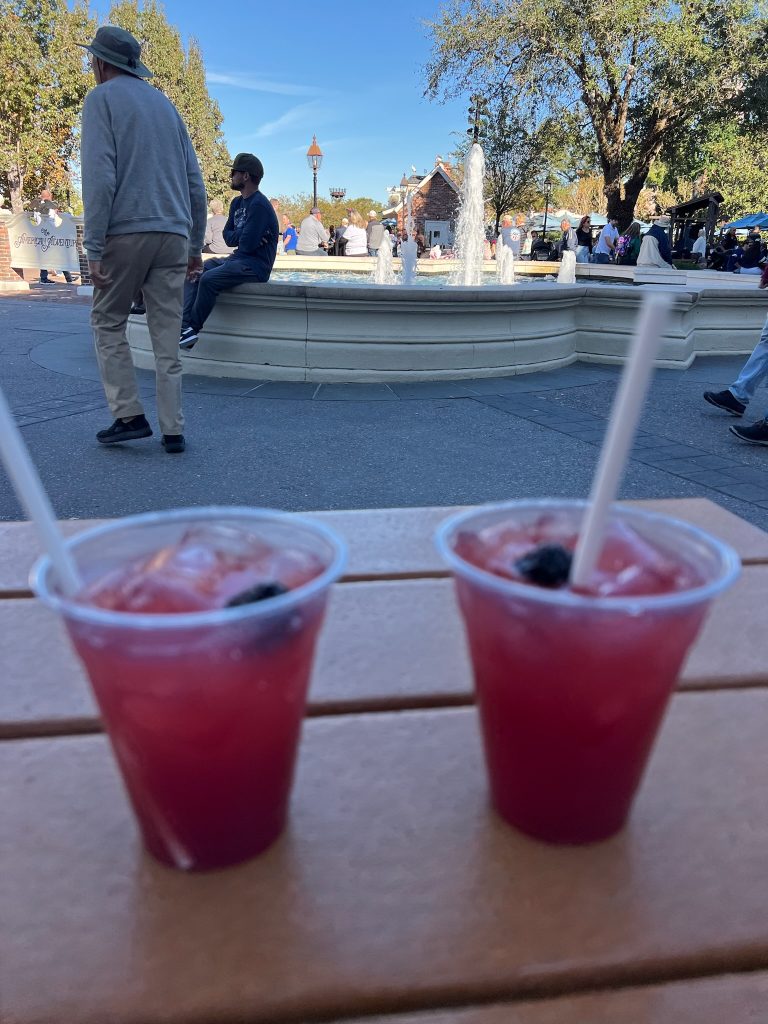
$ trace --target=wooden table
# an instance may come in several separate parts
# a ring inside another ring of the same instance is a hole
[[[165,869],[144,855],[92,701],[56,618],[31,600],[25,580],[37,546],[28,524],[0,524],[0,786],[0,1019],[6,1024],[265,1024],[342,1020],[352,1024],[737,1024],[768,1021],[768,634],[764,620],[768,582],[768,535],[706,500],[643,502],[702,526],[734,545],[745,564],[742,578],[718,603],[686,665],[628,828],[611,841],[588,848],[556,848],[533,842],[506,827],[489,811],[466,653],[450,582],[432,547],[432,529],[450,510],[420,509],[317,513],[347,537],[352,551],[347,576],[335,587],[316,665],[289,830],[269,852],[244,866],[217,873],[190,876]],[[90,524],[66,523],[71,532]]]

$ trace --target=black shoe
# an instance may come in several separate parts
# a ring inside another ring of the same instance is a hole
[[[764,418],[748,426],[732,425],[728,428],[731,432],[741,439],[750,443],[759,445],[768,446],[768,418]]]
[[[141,304],[133,304],[130,309],[130,315],[143,315],[146,313],[146,309],[145,305]]]
[[[198,339],[198,333],[193,327],[187,327],[182,329],[180,337],[179,346],[182,350],[192,350]]]
[[[181,434],[176,435],[163,435],[161,443],[167,453],[180,453],[185,451],[185,437]]]
[[[126,422],[120,419],[116,419],[110,428],[99,431],[96,436],[98,442],[104,444],[110,444],[118,442],[140,439],[152,436],[152,430],[144,414],[133,417]]]
[[[746,405],[735,398],[730,390],[727,389],[719,392],[706,391],[703,396],[707,402],[735,416],[742,417],[746,409]]]

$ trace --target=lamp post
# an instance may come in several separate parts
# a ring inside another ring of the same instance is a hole
[[[408,179],[404,173],[399,185],[401,200],[402,232],[405,233],[406,227],[406,203],[408,188]]]
[[[487,112],[487,104],[483,96],[479,94],[470,97],[472,105],[469,108],[469,126],[467,130],[467,135],[471,136],[473,145],[479,143],[482,118]]]
[[[553,183],[549,174],[545,180],[545,204],[544,221],[542,233],[542,236],[545,237],[547,228],[548,210]]]
[[[308,164],[313,173],[313,207],[317,207],[317,174],[323,159],[323,154],[317,143],[316,135],[313,135],[312,143],[308,150],[306,155]]]

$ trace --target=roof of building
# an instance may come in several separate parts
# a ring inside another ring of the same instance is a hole
[[[459,194],[460,190],[456,183],[442,161],[437,163],[433,169],[425,176],[414,175],[409,178],[407,182],[415,187],[409,189],[410,196],[420,191],[438,174]],[[382,216],[395,213],[401,209],[403,205],[402,200],[396,204],[386,209],[382,212]]]

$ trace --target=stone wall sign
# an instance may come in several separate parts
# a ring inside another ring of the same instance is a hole
[[[22,213],[4,221],[9,235],[10,261],[11,267],[70,271],[76,274],[80,272],[75,218],[69,214],[41,215]]]

